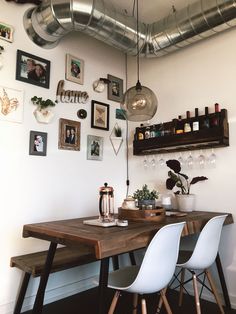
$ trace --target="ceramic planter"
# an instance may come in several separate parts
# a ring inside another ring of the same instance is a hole
[[[148,206],[152,206],[153,210],[155,207],[155,200],[140,200],[139,199],[138,204],[139,209],[143,209],[144,205],[146,210],[147,208],[148,210]]]
[[[180,211],[189,212],[193,211],[195,208],[195,195],[193,194],[177,194],[176,197],[177,204]]]
[[[40,123],[42,123],[47,124],[51,122],[54,116],[54,113],[50,110],[46,108],[44,109],[39,108],[41,107],[37,107],[37,108],[34,112],[35,119]]]

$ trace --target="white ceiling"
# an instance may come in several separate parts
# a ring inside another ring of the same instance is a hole
[[[172,13],[172,7],[174,4],[174,6],[177,11],[180,10],[185,7],[189,4],[196,2],[196,0],[139,0],[139,13],[140,19],[141,21],[150,23],[151,22],[157,21]],[[132,15],[133,7],[134,0],[110,0],[110,1],[118,10],[123,12],[127,11],[128,15]]]

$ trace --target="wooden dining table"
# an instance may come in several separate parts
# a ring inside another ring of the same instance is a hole
[[[99,288],[99,296],[98,313],[103,314],[107,312],[104,305],[105,290],[107,286],[109,269],[109,258],[121,254],[134,251],[143,248],[147,247],[149,243],[157,231],[165,225],[182,221],[186,221],[182,236],[186,236],[199,233],[209,219],[215,216],[226,213],[201,211],[194,211],[180,217],[176,215],[166,216],[160,221],[151,220],[143,221],[129,221],[128,226],[124,227],[115,226],[106,228],[84,224],[83,221],[97,217],[88,217],[36,223],[23,225],[23,238],[31,237],[51,242],[50,243],[44,270],[41,276],[39,286],[32,313],[37,314],[41,314],[43,309],[44,293],[56,249],[58,244],[74,247],[79,244],[83,243],[91,247],[94,251],[96,258],[101,261],[100,267]],[[216,259],[217,267],[226,305],[229,309],[231,307],[227,289],[222,268],[219,253]],[[229,212],[224,224],[227,225],[233,223],[233,217]]]

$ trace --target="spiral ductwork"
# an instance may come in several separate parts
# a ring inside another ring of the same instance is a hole
[[[24,16],[24,26],[30,38],[38,45],[45,48],[52,48],[56,46],[62,37],[72,31],[79,31],[91,36],[127,53],[133,55],[137,54],[136,18],[119,13],[117,9],[107,0],[43,0],[38,7],[29,9]],[[236,25],[236,0],[200,0],[158,21],[151,24],[146,24],[139,21],[139,47],[140,55],[150,57],[161,56],[184,47],[213,35]]]

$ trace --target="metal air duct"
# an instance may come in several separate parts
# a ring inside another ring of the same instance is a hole
[[[38,45],[45,48],[52,48],[56,46],[61,38],[71,31],[79,31],[89,35],[129,54],[136,55],[137,51],[136,47],[137,43],[136,36],[136,18],[127,16],[118,12],[116,8],[107,0],[43,0],[40,6],[28,10],[24,16],[24,26],[30,38]],[[161,56],[208,37],[236,25],[236,0],[200,0],[158,21],[151,24],[139,23],[140,40],[139,45],[140,54],[149,57]]]

